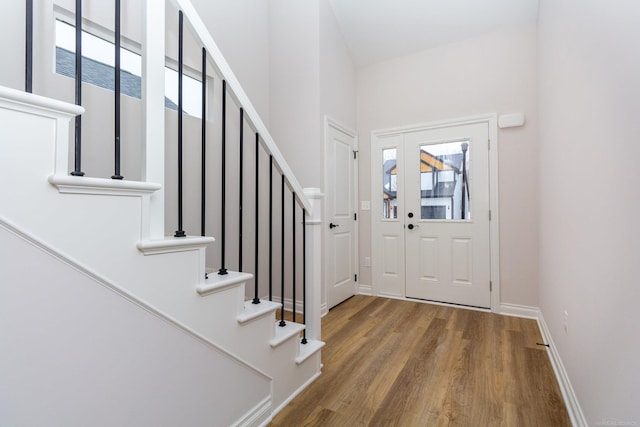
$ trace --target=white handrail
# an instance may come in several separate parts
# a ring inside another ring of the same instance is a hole
[[[234,96],[245,112],[245,116],[253,123],[255,129],[260,135],[268,152],[272,154],[277,165],[288,181],[291,189],[295,192],[297,197],[304,208],[311,214],[312,206],[305,194],[303,189],[284,158],[249,98],[246,94],[212,37],[190,0],[172,0],[173,4],[182,11],[195,36],[198,38],[209,54],[218,72],[227,81],[227,88]]]

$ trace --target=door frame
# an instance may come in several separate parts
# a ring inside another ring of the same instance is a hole
[[[329,136],[331,127],[344,133],[354,140],[354,149],[358,154],[359,144],[357,133],[333,118],[325,115],[323,129],[324,133],[323,154],[326,161],[329,147]],[[321,312],[321,316],[328,314],[328,291],[327,282],[329,267],[329,260],[333,258],[329,256],[327,242],[329,238],[329,229],[325,226],[323,229],[323,264],[322,269],[324,278],[323,282]],[[352,251],[352,257],[354,261],[354,267],[355,273],[359,278],[359,217],[354,226],[354,237]],[[359,171],[357,157],[353,165],[352,200],[354,213],[358,213],[358,177]],[[324,175],[325,201],[331,195],[328,183],[328,166],[325,160],[324,164]],[[323,217],[326,223],[328,216],[327,203],[323,203]],[[355,281],[354,294],[358,294],[358,281]]]
[[[374,150],[377,150],[377,139],[405,133],[423,131],[441,128],[483,123],[488,124],[489,146],[489,197],[490,215],[489,228],[491,293],[490,298],[491,303],[490,312],[500,312],[500,289],[499,226],[498,158],[499,145],[498,140],[497,112],[478,115],[397,127],[371,131],[371,146],[372,150],[371,161],[371,188],[372,216],[375,215],[374,201],[378,200],[381,187],[375,184],[381,179],[375,173],[379,166],[375,163],[378,156],[374,155]],[[372,295],[380,295],[379,282],[380,278],[372,277]],[[371,235],[375,236],[381,231],[377,229],[377,221],[371,218]],[[375,259],[379,251],[371,249],[372,263],[382,261]],[[406,298],[406,287],[403,291],[402,298]],[[435,304],[453,305],[446,303],[435,303]]]

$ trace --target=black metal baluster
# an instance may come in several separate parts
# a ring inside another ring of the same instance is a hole
[[[303,208],[302,213],[302,244],[303,248],[302,255],[303,293],[303,319],[302,323],[306,326],[306,208]],[[307,344],[306,331],[306,327],[303,331],[303,337],[301,341],[302,344]]]
[[[219,275],[229,274],[225,266],[226,226],[226,80],[222,80],[222,121],[221,126],[222,130],[221,145],[222,150],[221,169],[221,266],[218,272]]]
[[[292,191],[292,320],[295,324],[296,318],[296,224],[295,220],[296,216],[295,212],[296,208],[296,193]]]
[[[255,210],[255,238],[254,247],[255,251],[254,256],[255,265],[254,270],[254,298],[252,302],[254,304],[259,304],[260,300],[258,295],[259,289],[259,284],[258,280],[259,274],[259,153],[259,133],[256,132],[255,137]]]
[[[25,92],[32,93],[33,69],[33,0],[26,0],[25,31],[26,31],[25,38]]]
[[[238,271],[242,271],[242,261],[243,247],[242,243],[243,233],[243,168],[244,146],[243,136],[244,124],[244,112],[243,108],[240,108],[240,124],[239,147],[239,227],[238,246],[239,250],[238,261]]]
[[[201,112],[202,116],[201,123],[201,236],[205,236],[206,216],[206,119],[207,81],[207,52],[205,48],[202,48],[202,82],[201,105]]]
[[[75,26],[75,45],[76,50],[75,55],[75,101],[76,105],[82,105],[82,0],[76,0],[75,7],[76,7]],[[75,157],[74,162],[74,169],[71,173],[72,176],[84,176],[84,172],[81,171],[81,114],[75,117],[75,136],[74,153]]]
[[[285,285],[284,254],[285,256],[285,177],[282,173],[281,184],[281,304],[281,312],[279,326],[282,327],[286,326],[286,323],[284,319]]]
[[[183,132],[183,62],[183,12],[179,10],[179,24],[178,35],[179,39],[178,48],[178,230],[175,232],[174,237],[185,237],[186,233],[183,229],[183,155],[183,140],[182,136]]]
[[[273,301],[273,155],[270,155],[269,184],[269,242],[269,254],[268,258],[269,272],[269,301]]]
[[[121,142],[120,138],[121,130],[121,107],[120,103],[121,99],[121,52],[121,4],[120,0],[115,0],[115,55],[114,78],[114,93],[115,97],[114,104],[114,125],[115,129],[114,165],[114,174],[111,178],[113,179],[122,180],[121,169]]]

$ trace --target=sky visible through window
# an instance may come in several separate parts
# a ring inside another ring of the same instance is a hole
[[[114,44],[87,32],[82,31],[82,56],[91,60],[105,65],[110,68],[112,73],[115,66]],[[185,113],[201,119],[201,81],[183,74],[183,109]],[[75,27],[56,19],[56,47],[75,53]],[[141,78],[142,74],[142,67],[141,56],[121,47],[121,70]],[[165,66],[165,96],[172,102],[167,104],[172,108],[171,103],[178,104],[178,72]],[[105,73],[108,68],[102,68],[100,72]],[[113,85],[108,89],[113,90]]]

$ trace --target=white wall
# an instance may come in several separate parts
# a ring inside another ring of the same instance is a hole
[[[320,50],[320,88],[321,116],[327,115],[349,129],[355,131],[356,127],[356,72],[354,64],[338,26],[337,22],[328,0],[319,0],[320,34],[319,46]],[[322,122],[324,117],[319,117]]]
[[[322,161],[322,132],[320,120],[320,81],[319,36],[319,4],[317,0],[313,1],[293,2],[285,0],[271,0],[270,14],[270,132],[303,187],[323,187]]]
[[[24,51],[25,47],[25,2],[13,1],[9,2],[3,2],[3,9],[0,15],[0,36],[3,42],[0,48],[0,55],[2,55],[2,67],[0,67],[0,85],[6,86],[20,90],[24,90],[25,86],[25,55]]]
[[[638,196],[640,145],[637,141],[640,130],[638,115],[640,111],[640,51],[638,47],[640,2],[620,0],[611,2],[559,0],[541,0],[539,15],[539,125],[540,152],[539,175],[540,201],[540,306],[589,424],[593,425],[606,420],[640,423],[637,391],[640,386],[639,341],[640,320],[636,313],[640,299],[637,216],[640,205]],[[563,331],[563,314],[566,309],[569,315],[568,334]],[[603,175],[599,172],[606,166],[609,173]]]
[[[371,131],[393,127],[495,112],[502,113],[523,112],[526,117],[525,127],[500,130],[499,135],[499,164],[501,296],[502,302],[532,306],[538,306],[537,292],[538,224],[537,201],[538,186],[537,179],[538,166],[536,142],[537,133],[536,80],[536,31],[535,23],[480,36],[461,42],[421,52],[360,69],[357,76],[357,114],[360,143],[360,200],[371,199]],[[360,211],[360,276],[362,284],[371,285],[371,268],[362,267],[363,257],[371,257],[371,216],[376,212]]]
[[[277,0],[255,2],[247,0],[236,2],[193,0],[194,5],[264,121],[269,125],[271,133],[302,185],[306,187],[323,187],[323,117],[327,114],[348,126],[355,128],[355,70],[327,0],[296,2]]]
[[[258,112],[265,124],[269,125],[269,79],[270,75],[269,62],[269,0],[263,0],[191,0],[210,33]]]

